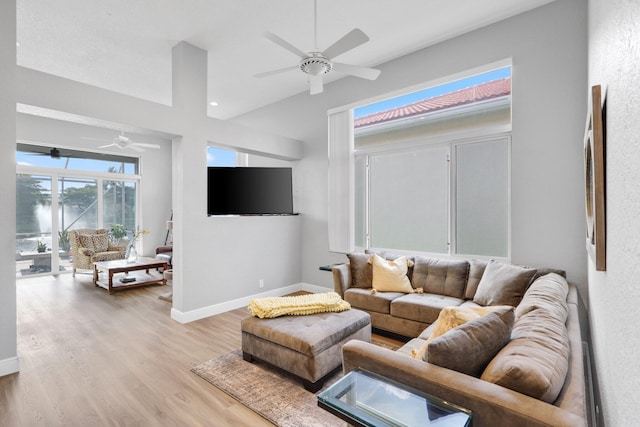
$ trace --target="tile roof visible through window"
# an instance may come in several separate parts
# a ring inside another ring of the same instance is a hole
[[[409,117],[422,115],[455,107],[507,96],[511,94],[511,77],[491,81],[446,94],[441,95],[419,101],[403,106],[367,115],[354,120],[354,128],[362,128],[368,126],[392,121]]]

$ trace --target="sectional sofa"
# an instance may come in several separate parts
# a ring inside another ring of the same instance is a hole
[[[333,267],[334,288],[352,307],[370,313],[373,328],[408,337],[408,342],[397,351],[355,340],[343,346],[343,370],[363,369],[382,375],[471,410],[474,426],[588,426],[581,333],[578,315],[578,296],[575,286],[566,282],[564,271],[523,267],[494,261],[437,259],[417,256],[401,257],[387,253],[367,254],[348,254],[349,263]]]

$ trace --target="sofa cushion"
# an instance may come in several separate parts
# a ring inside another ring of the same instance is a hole
[[[569,291],[568,285],[565,278],[555,273],[551,273],[535,280],[525,294],[522,301],[517,307],[515,313],[517,319],[532,311],[537,310],[544,310],[564,324],[568,315],[567,298]]]
[[[98,252],[104,252],[108,251],[109,245],[109,236],[106,234],[95,234],[91,236],[92,238],[93,246],[95,251]]]
[[[514,307],[502,307],[496,310],[467,322],[450,330],[441,336],[431,339],[427,347],[426,360],[430,363],[470,375],[478,377],[492,358],[509,342],[514,320]]]
[[[407,276],[411,282],[413,273],[414,265],[414,257],[410,255],[401,255],[386,251],[368,249],[364,252],[371,255],[376,254],[387,260],[394,260],[403,256],[407,258],[409,262],[408,263],[408,267]]]
[[[511,342],[504,347],[489,364],[481,376],[482,379],[511,389],[532,397],[551,403],[555,401],[564,384],[569,365],[570,347],[568,334],[565,324],[568,313],[566,298],[568,286],[562,276],[550,274],[536,280],[527,291],[520,305],[516,310],[516,320],[512,331]]]
[[[445,295],[459,298],[463,297],[469,270],[469,263],[464,260],[449,260],[416,256],[414,260],[414,267],[412,279],[412,286],[415,288],[422,288],[424,292],[429,293]]]
[[[80,247],[95,251],[95,248],[93,243],[92,234],[81,234],[77,236],[80,244]]]
[[[390,314],[390,305],[393,300],[406,295],[402,293],[388,292],[381,292],[374,294],[371,293],[371,289],[349,288],[344,293],[344,300],[350,303],[353,308],[358,308],[364,310],[386,314]]]
[[[372,255],[361,253],[349,253],[347,255],[350,264],[351,278],[351,287],[368,289],[372,287],[372,265],[368,263],[369,259]]]
[[[459,306],[450,306],[443,308],[440,312],[436,321],[422,333],[419,337],[425,340],[424,345],[416,351],[412,353],[411,357],[423,359],[426,352],[427,346],[431,340],[443,335],[452,329],[492,312],[502,309],[511,308],[508,306],[475,307],[462,304]]]
[[[504,305],[517,306],[520,302],[524,294],[536,271],[537,270],[503,263],[491,260],[488,264],[483,274],[474,297],[473,301],[483,306],[494,305]]]
[[[383,292],[393,292],[412,293],[413,289],[407,275],[409,260],[405,257],[400,257],[394,260],[387,260],[374,253],[371,261],[373,266],[372,273],[372,286],[376,291]]]
[[[424,293],[422,294],[415,293],[403,295],[393,300],[390,307],[390,314],[397,317],[424,323],[432,323],[436,321],[442,309],[446,307],[460,305],[463,301],[462,299],[441,295]]]
[[[465,299],[473,300],[479,283],[483,275],[488,263],[487,261],[477,260],[473,259],[469,261],[469,271],[466,289],[465,290]]]

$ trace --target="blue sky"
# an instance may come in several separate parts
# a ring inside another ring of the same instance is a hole
[[[419,101],[444,94],[449,93],[486,82],[511,76],[511,66],[499,69],[434,87],[429,88],[361,107],[354,109],[354,118],[356,118],[410,104]]]
[[[17,164],[39,166],[49,168],[75,170],[94,171],[107,172],[111,166],[119,170],[122,163],[111,161],[88,159],[70,158],[62,157],[58,159],[54,159],[47,155],[38,155],[17,151],[16,156],[16,160]],[[126,164],[124,173],[131,174],[135,173],[133,164]]]
[[[75,170],[96,171],[106,172],[111,165],[118,169],[121,164],[114,162],[105,162],[88,159],[71,158],[66,166],[67,158],[54,159],[49,156],[43,155],[34,155],[22,152],[17,152],[16,158],[17,164],[32,165],[50,168],[65,169]],[[213,147],[209,147],[207,151],[207,166],[236,166],[236,155],[235,151],[222,149]],[[132,166],[126,169],[125,173],[134,173]]]
[[[207,154],[207,166],[236,166],[236,155],[235,151],[222,149],[214,147],[208,147]]]

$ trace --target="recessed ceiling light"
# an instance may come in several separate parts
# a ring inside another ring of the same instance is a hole
[[[16,47],[19,47],[20,46],[20,42],[16,42]]]
[[[214,101],[212,101],[208,104],[211,106],[215,106],[214,107],[219,105],[218,102]]]

